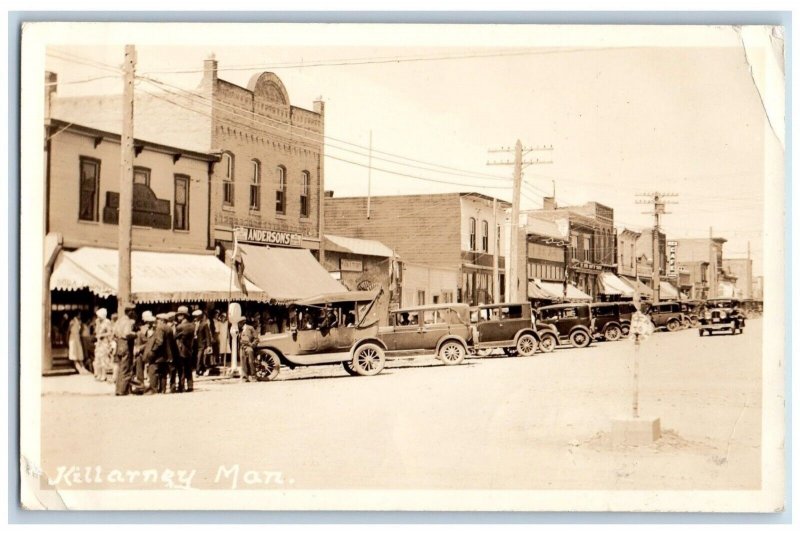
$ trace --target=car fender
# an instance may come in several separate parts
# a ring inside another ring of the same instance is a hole
[[[611,321],[607,323],[606,323],[603,328],[603,333],[605,333],[605,332],[609,327],[614,326],[621,329],[622,325],[621,322]]]
[[[436,346],[436,354],[438,354],[440,349],[443,344],[451,340],[455,340],[462,344],[466,351],[470,347],[464,338],[458,335],[449,334],[442,337],[438,342]]]
[[[262,351],[267,350],[274,352],[278,357],[281,364],[286,366],[293,367],[296,365],[286,357],[283,352],[276,347],[268,345],[264,346],[257,346],[254,350],[255,355]]]
[[[350,350],[350,356],[354,358],[355,351],[361,346],[367,343],[372,343],[377,345],[383,349],[384,351],[388,351],[386,344],[378,338],[371,337],[369,338],[364,338],[359,340],[353,344]]]
[[[514,339],[514,344],[516,345],[520,337],[525,334],[529,334],[533,335],[537,342],[541,342],[541,338],[538,332],[533,329],[529,328],[525,328],[517,332]]]
[[[579,331],[583,331],[591,338],[592,335],[590,329],[583,325],[578,325],[574,327],[569,331],[569,336],[571,336],[574,332]]]

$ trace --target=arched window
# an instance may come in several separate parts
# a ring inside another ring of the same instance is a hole
[[[254,158],[251,162],[251,168],[250,201],[249,206],[251,210],[256,211],[260,210],[260,195],[261,175],[260,162]]]
[[[228,152],[222,154],[222,162],[221,162],[224,174],[223,179],[223,205],[234,206],[234,156]]]
[[[469,250],[474,252],[477,248],[476,235],[476,218],[469,218]]]
[[[489,252],[489,226],[488,221],[484,220],[482,222],[482,246],[481,250],[484,252]]]
[[[278,183],[276,193],[276,214],[286,214],[286,168],[282,165],[277,167]]]
[[[301,192],[300,199],[300,217],[309,217],[310,181],[310,173],[304,170],[302,173]]]

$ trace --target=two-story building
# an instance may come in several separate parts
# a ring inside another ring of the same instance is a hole
[[[502,299],[505,261],[503,254],[505,211],[510,207],[509,203],[478,193],[443,193],[433,194],[370,197],[369,217],[367,217],[367,197],[325,198],[325,218],[327,232],[338,235],[379,241],[394,250],[403,260],[401,300],[403,306],[441,302],[487,303]],[[497,284],[494,280],[494,263],[497,263]]]
[[[725,282],[726,277],[723,268],[723,246],[727,239],[719,237],[676,239],[676,258],[679,269],[689,274],[691,291],[690,298],[695,299],[709,299],[719,297],[719,288],[720,282]]]

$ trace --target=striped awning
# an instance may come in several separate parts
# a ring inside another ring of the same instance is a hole
[[[632,279],[624,276],[619,277],[634,290],[638,290],[641,297],[652,299],[653,295],[652,289],[640,281],[636,279]]]
[[[634,289],[614,274],[609,272],[602,272],[600,275],[600,282],[602,289],[602,293],[606,295],[620,295],[624,297],[633,297],[634,293]]]
[[[563,283],[553,282],[544,282],[538,279],[529,280],[528,291],[528,297],[534,299],[548,299],[556,301],[585,302],[592,302],[592,297],[571,284],[567,284],[567,294],[565,299],[564,292],[564,287]],[[540,295],[543,297],[534,297]]]

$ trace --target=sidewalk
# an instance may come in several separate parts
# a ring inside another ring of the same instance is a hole
[[[42,395],[84,395],[91,396],[114,395],[116,386],[111,382],[102,382],[95,380],[93,375],[85,375],[74,374],[70,375],[42,376]],[[194,383],[202,385],[207,388],[212,385],[222,385],[239,381],[223,375],[215,376],[195,376]]]

